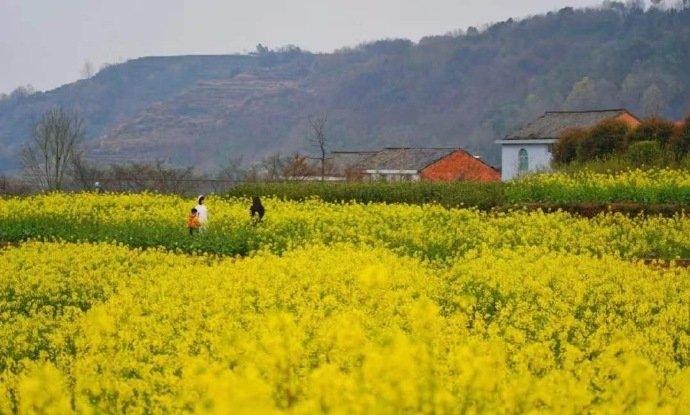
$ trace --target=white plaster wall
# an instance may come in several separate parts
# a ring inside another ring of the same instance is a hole
[[[552,155],[549,149],[549,144],[502,144],[502,180],[505,181],[511,180],[518,176],[519,168],[519,159],[518,155],[520,150],[524,148],[528,154],[528,172],[551,171],[550,163],[551,165]]]
[[[398,174],[392,173],[365,173],[365,181],[375,182],[379,181],[394,182],[409,181],[413,182],[417,182],[421,180],[421,174],[402,173]]]

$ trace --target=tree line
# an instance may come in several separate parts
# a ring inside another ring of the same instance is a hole
[[[626,159],[630,164],[637,166],[654,164],[677,165],[687,159],[690,148],[690,115],[683,122],[677,123],[657,117],[645,119],[638,125],[634,127],[620,120],[606,120],[590,128],[575,128],[565,131],[560,137],[553,149],[553,160],[556,165],[567,165],[575,162],[582,163],[594,161],[601,161],[617,157]]]
[[[20,194],[40,190],[47,191],[76,190],[103,190],[106,184],[109,190],[122,191],[133,191],[150,190],[167,193],[182,193],[193,191],[200,182],[250,182],[313,178],[324,180],[325,175],[333,172],[327,158],[329,141],[328,119],[325,114],[309,117],[309,128],[306,139],[319,152],[315,158],[295,152],[286,156],[276,152],[249,166],[244,165],[242,156],[230,157],[225,165],[215,175],[199,174],[191,167],[173,166],[161,160],[103,165],[89,159],[83,146],[85,139],[84,119],[77,113],[56,106],[43,114],[32,130],[31,140],[24,147],[21,154],[22,173],[26,181],[20,182],[4,176],[0,177],[0,194]]]

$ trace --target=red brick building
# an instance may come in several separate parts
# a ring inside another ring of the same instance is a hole
[[[461,149],[455,151],[433,163],[422,170],[422,175],[421,177],[423,181],[466,181],[485,182],[500,181],[500,171],[484,162],[479,158],[472,155],[466,151]]]
[[[404,147],[400,148],[386,148],[363,160],[359,165],[359,169],[365,180],[406,181],[423,181],[442,182],[466,181],[485,182],[500,181],[500,171],[462,149],[454,148],[419,148]]]

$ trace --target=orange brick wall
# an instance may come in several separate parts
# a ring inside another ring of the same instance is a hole
[[[629,114],[625,113],[616,117],[616,120],[621,121],[625,123],[631,128],[633,128],[640,124],[640,121],[634,117]]]
[[[487,182],[500,181],[501,177],[500,172],[481,161],[463,150],[458,150],[427,167],[421,173],[421,179],[424,181],[466,181]]]

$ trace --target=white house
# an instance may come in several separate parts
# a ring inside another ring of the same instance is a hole
[[[508,140],[506,139],[497,141],[501,146],[501,177],[502,181],[508,181],[520,175],[528,172],[549,171],[552,157],[551,152],[552,146],[556,143],[557,139],[520,139]]]
[[[625,109],[614,109],[610,110],[580,111],[549,111],[533,122],[509,134],[505,139],[495,141],[502,147],[502,180],[507,181],[523,174],[532,172],[549,171],[551,167],[553,145],[557,142],[560,135],[568,129],[577,128],[590,128],[603,121],[613,119],[628,123],[631,127],[640,123],[639,119]]]
[[[460,181],[491,182],[500,180],[500,172],[479,158],[460,148],[387,147],[381,150],[371,151],[337,151],[330,153],[326,160],[325,171],[330,181],[380,181],[395,182],[406,181],[455,182]],[[293,180],[321,180],[319,175],[320,169],[319,160],[311,160],[310,174]]]

